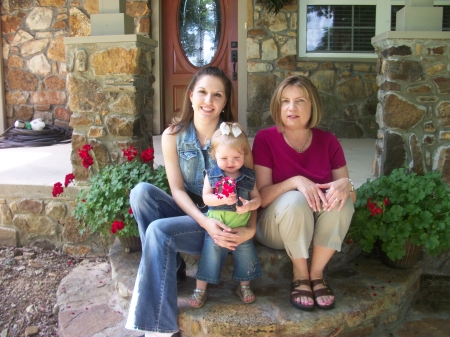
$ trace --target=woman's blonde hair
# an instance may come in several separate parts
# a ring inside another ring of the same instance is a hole
[[[198,81],[204,76],[213,76],[219,78],[223,83],[225,90],[225,97],[227,101],[220,115],[220,119],[227,122],[234,122],[234,96],[232,84],[228,77],[220,68],[213,66],[209,66],[199,70],[194,76],[188,86],[185,92],[182,106],[181,115],[174,117],[170,126],[173,134],[177,134],[186,130],[190,122],[194,116],[194,112],[192,107],[192,103],[190,99],[190,95]]]
[[[283,129],[283,124],[281,118],[281,100],[283,92],[286,88],[293,86],[299,88],[311,102],[311,116],[307,126],[309,128],[317,126],[321,121],[323,114],[323,109],[321,99],[318,90],[312,82],[306,76],[290,76],[282,81],[274,93],[271,99],[270,108],[271,115],[280,133]]]
[[[212,158],[215,158],[216,150],[219,145],[225,145],[234,149],[245,156],[247,154],[251,152],[250,146],[246,135],[243,131],[242,127],[239,123],[223,122],[222,124],[228,125],[230,129],[234,126],[236,126],[243,132],[239,136],[235,137],[232,131],[227,135],[222,133],[222,131],[220,128],[215,131],[212,137],[210,146],[209,153]]]

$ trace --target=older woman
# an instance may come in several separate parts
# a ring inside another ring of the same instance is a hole
[[[262,199],[262,210],[259,211],[256,237],[259,242],[274,249],[285,249],[293,264],[293,281],[291,285],[290,303],[299,309],[310,310],[314,307],[314,302],[320,309],[332,309],[335,303],[333,292],[323,278],[323,270],[335,252],[340,250],[354,211],[353,203],[356,199],[352,182],[349,177],[343,150],[337,138],[330,133],[316,128],[322,118],[322,106],[318,90],[307,77],[293,76],[284,80],[275,91],[270,104],[271,114],[276,126],[258,132],[254,140],[253,151],[257,183]],[[313,240],[313,252],[308,269],[309,248]]]

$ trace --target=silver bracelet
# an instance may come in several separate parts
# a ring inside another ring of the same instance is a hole
[[[354,185],[351,179],[349,178],[347,178],[351,185],[351,191],[350,189],[349,194],[353,192],[354,192],[355,188],[354,190]]]

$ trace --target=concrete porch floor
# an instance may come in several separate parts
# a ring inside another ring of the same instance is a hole
[[[45,147],[25,147],[5,149],[0,149],[0,187],[3,192],[7,192],[8,189],[13,189],[16,193],[18,185],[25,186],[42,187],[50,187],[56,182],[64,179],[65,175],[72,171],[70,160],[71,144],[61,144]],[[367,179],[372,177],[372,164],[375,153],[375,139],[340,139],[345,153],[350,176],[356,187],[364,183]],[[161,150],[161,136],[154,136],[153,138],[155,153],[155,163],[163,166],[164,162]],[[46,188],[44,193],[48,193]]]

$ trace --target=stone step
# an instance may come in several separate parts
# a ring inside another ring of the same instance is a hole
[[[188,301],[195,286],[196,258],[187,256],[188,274],[187,281],[178,286],[178,295],[180,336],[192,337],[251,336],[277,337],[290,336],[307,337],[337,336],[341,337],[380,336],[403,320],[412,298],[419,288],[421,268],[417,267],[407,270],[392,269],[381,263],[377,258],[366,256],[361,254],[350,262],[348,255],[340,254],[326,273],[326,279],[335,293],[336,301],[335,309],[326,311],[315,308],[310,312],[298,310],[289,303],[289,288],[292,273],[289,259],[283,251],[272,250],[262,246],[257,246],[258,253],[263,271],[263,278],[251,284],[257,298],[253,304],[246,305],[241,302],[235,293],[237,283],[231,280],[232,261],[227,261],[223,273],[223,282],[217,285],[208,285],[208,298],[203,308],[197,309],[190,308]],[[121,304],[124,311],[127,311],[141,254],[137,253],[126,254],[116,240],[110,252],[110,260],[115,287],[122,298]]]
[[[129,254],[124,252],[119,240],[116,239],[110,249],[109,255],[112,268],[112,276],[116,283],[116,287],[120,295],[125,298],[130,298],[133,290],[136,272],[128,272],[129,270],[136,271],[139,265],[141,257],[141,252],[137,252]],[[262,277],[251,282],[255,286],[273,283],[282,278],[288,279],[292,279],[292,263],[284,250],[276,250],[268,248],[256,242],[255,244],[262,271],[263,277]],[[344,245],[342,251],[335,254],[329,263],[327,269],[332,270],[345,265],[355,260],[361,251],[356,245]],[[189,277],[195,278],[199,256],[188,255],[181,253],[182,256],[186,263],[186,270]],[[224,264],[221,277],[224,281],[232,281],[232,275],[234,266],[232,253],[230,253]]]

